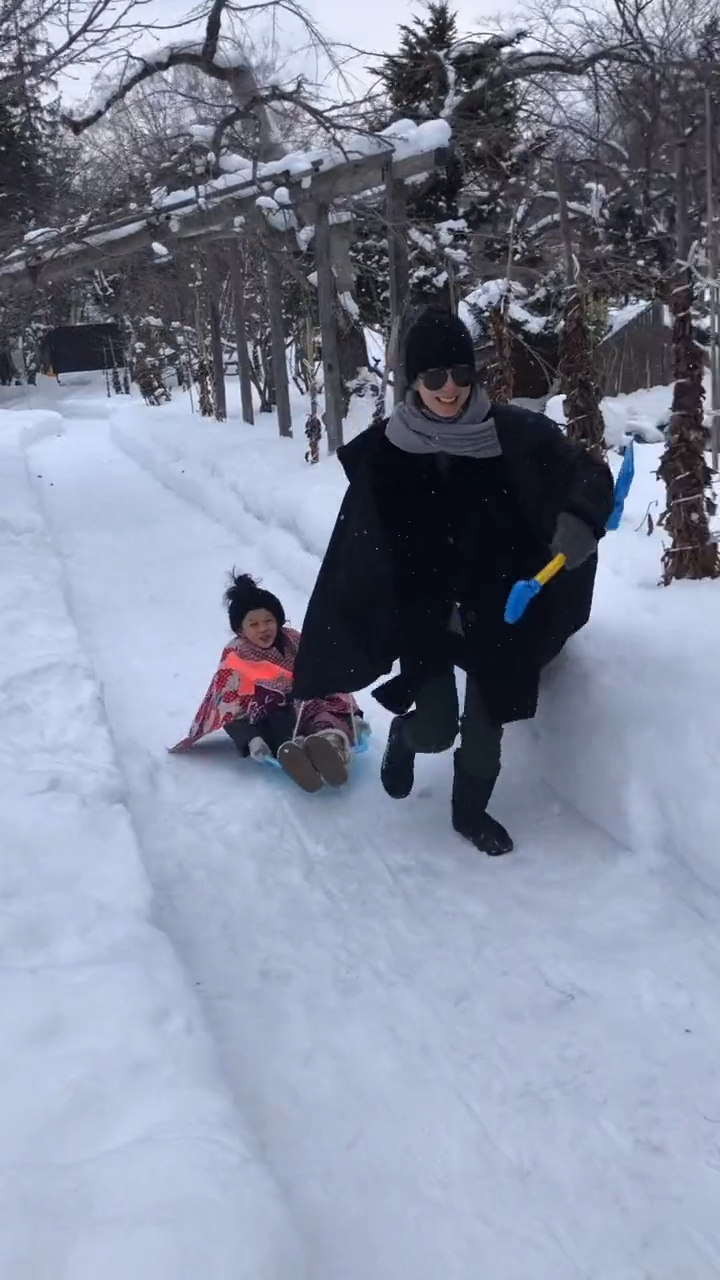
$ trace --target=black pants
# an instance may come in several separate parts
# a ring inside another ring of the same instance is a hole
[[[258,736],[265,742],[274,756],[282,745],[293,737],[296,717],[292,707],[282,707],[254,725],[240,719],[231,721],[225,726],[225,730],[242,756],[249,755],[249,743]]]
[[[485,781],[494,780],[500,771],[503,728],[489,720],[480,691],[472,675],[468,675],[463,713],[460,717],[457,687],[453,670],[446,674],[430,679],[421,689],[416,699],[415,709],[404,718],[403,735],[408,748],[415,753],[440,753],[452,747],[460,729],[461,742],[456,759],[458,767],[466,774]]]

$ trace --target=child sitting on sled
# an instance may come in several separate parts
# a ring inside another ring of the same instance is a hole
[[[217,671],[185,739],[171,750],[175,752],[185,751],[207,734],[223,728],[242,755],[261,761],[274,757],[286,773],[306,792],[316,792],[324,783],[336,787],[347,782],[351,748],[361,732],[365,736],[370,732],[352,695],[341,694],[297,704],[291,698],[294,661],[301,635],[286,625],[285,611],[279,599],[246,574],[233,574],[224,598],[234,637],[224,649]]]

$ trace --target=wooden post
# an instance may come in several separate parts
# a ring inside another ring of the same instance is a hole
[[[330,227],[331,258],[338,302],[336,311],[338,334],[338,349],[340,376],[343,395],[343,417],[347,415],[351,394],[348,387],[358,376],[360,370],[368,367],[369,362],[365,332],[353,307],[344,306],[342,302],[343,295],[353,300],[356,280],[351,255],[355,222],[348,214],[343,220],[333,221]]]
[[[343,391],[340,373],[337,321],[335,312],[336,294],[331,253],[331,240],[328,209],[327,205],[319,205],[316,210],[314,239],[317,280],[318,304],[320,322],[324,376],[325,421],[329,452],[334,453],[343,443]]]
[[[244,274],[239,248],[232,246],[231,259],[234,316],[238,361],[238,375],[240,386],[243,422],[254,424],[251,363],[248,349],[247,336],[246,313],[244,295]]]
[[[405,188],[390,172],[386,180],[386,208],[385,212],[389,265],[390,318],[391,329],[397,336],[394,355],[388,346],[387,360],[393,358],[393,390],[395,404],[403,399],[405,392],[402,356],[405,332],[404,321],[406,317],[409,289],[409,260],[407,230],[407,206]]]
[[[280,266],[274,254],[268,250],[265,255],[268,306],[271,332],[273,378],[280,437],[292,437],[292,421],[289,396],[289,388],[286,355],[285,332],[282,304],[282,290]]]
[[[574,284],[576,272],[572,241],[572,232],[567,203],[564,174],[561,157],[556,156],[554,163],[559,215],[559,222],[564,253],[566,285],[569,290]]]
[[[330,237],[332,261],[337,290],[338,294],[347,293],[352,294],[355,282],[355,275],[352,264],[351,255],[351,248],[353,240],[354,224],[353,219],[349,216],[341,221],[333,222],[330,228]]]
[[[225,421],[227,417],[227,410],[220,310],[218,300],[217,274],[216,264],[210,252],[207,256],[206,284],[209,320],[216,418],[221,421]]]

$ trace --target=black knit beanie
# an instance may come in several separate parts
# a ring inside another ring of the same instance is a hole
[[[431,306],[424,311],[410,328],[406,338],[404,358],[405,375],[408,386],[412,386],[419,375],[432,368],[449,368],[458,364],[475,368],[474,348],[470,332],[460,319],[441,307]]]
[[[238,575],[233,572],[230,584],[224,596],[224,602],[227,606],[230,627],[236,634],[240,632],[244,620],[249,612],[259,609],[264,609],[271,613],[276,620],[279,630],[284,627],[286,620],[285,611],[280,601],[274,594],[260,586],[250,575],[244,574]]]

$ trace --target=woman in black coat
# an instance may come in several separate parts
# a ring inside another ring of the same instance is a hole
[[[409,331],[404,355],[408,394],[386,423],[372,426],[337,453],[350,482],[309,604],[295,666],[294,696],[302,699],[363,689],[400,662],[400,674],[373,692],[379,702],[394,713],[381,771],[384,788],[394,798],[406,798],[413,786],[415,754],[450,749],[460,729],[460,745],[455,754],[452,815],[454,828],[488,855],[507,853],[514,847],[507,831],[486,810],[499,773],[503,724],[535,715],[541,669],[590,618],[598,545],[613,507],[613,484],[609,467],[572,442],[547,417],[520,408],[491,404],[476,378],[472,338],[460,319],[430,307]],[[566,567],[537,597],[517,625],[504,623],[504,608],[513,582],[532,576],[557,553],[566,555]],[[466,698],[460,719],[454,667],[467,671]]]

